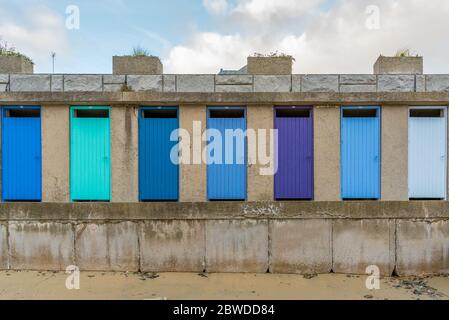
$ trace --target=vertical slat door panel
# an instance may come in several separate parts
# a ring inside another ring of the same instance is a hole
[[[232,148],[233,156],[232,163],[226,163],[227,148],[225,142],[226,130],[239,130],[246,131],[246,118],[214,118],[208,117],[208,129],[214,129],[221,133],[221,144],[222,148],[221,163],[210,163],[210,158],[208,158],[207,173],[207,191],[209,200],[246,200],[246,162],[246,137],[243,144],[239,144],[237,136],[233,138]],[[214,153],[211,148],[211,139],[209,130],[208,132],[208,142],[207,152],[208,156]],[[243,149],[236,150],[241,146]]]
[[[446,199],[446,173],[447,163],[446,161],[447,147],[446,143],[447,139],[446,111],[444,117],[409,117],[409,198],[414,199]]]
[[[111,178],[110,165],[110,118],[79,118],[75,116],[76,108],[72,108],[71,113],[71,197],[72,201],[110,201],[110,182]]]
[[[177,147],[177,141],[169,141],[173,131],[178,129],[179,125],[178,118],[143,118],[141,111],[139,130],[139,179],[140,201],[173,201],[178,200],[179,194],[179,168],[178,164],[173,162],[171,158],[172,149]]]
[[[275,127],[278,131],[278,153],[277,158],[278,170],[275,176],[275,198],[279,200],[286,199],[284,200],[295,199],[301,200],[304,199],[313,199],[313,120],[310,112],[309,117],[287,117],[275,116]]]
[[[8,109],[4,109],[2,112],[2,180],[3,185],[2,192],[3,201],[41,201],[42,197],[42,177],[41,144],[41,120],[40,115],[33,117],[8,117],[7,114]]]
[[[377,112],[375,117],[345,117],[342,111],[341,138],[341,177],[342,199],[380,199],[380,109],[376,108]]]

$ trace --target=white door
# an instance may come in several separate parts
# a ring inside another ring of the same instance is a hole
[[[409,115],[409,199],[446,199],[447,156],[447,112],[446,107],[422,107],[420,108],[410,108]]]

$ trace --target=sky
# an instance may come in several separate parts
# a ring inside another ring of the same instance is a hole
[[[145,47],[152,54],[160,57],[164,65],[164,73],[216,73],[221,69],[238,69],[246,64],[246,57],[256,52],[266,54],[275,51],[295,56],[294,73],[372,73],[372,65],[379,55],[394,55],[398,50],[410,49],[413,54],[423,55],[425,73],[449,73],[449,1],[445,0],[227,0],[66,0],[0,0],[0,38],[32,58],[35,63],[35,73],[52,73],[51,51],[56,53],[55,73],[112,73],[112,55],[128,55],[135,46]]]

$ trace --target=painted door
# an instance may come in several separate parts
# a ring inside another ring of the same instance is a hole
[[[275,127],[278,131],[278,150],[277,159],[278,169],[275,178],[275,198],[278,200],[303,199],[313,199],[313,120],[311,108],[289,107],[281,107],[275,109]]]
[[[342,107],[341,132],[341,177],[342,199],[380,199],[380,107]]]
[[[4,107],[2,111],[2,170],[3,184],[2,195],[3,201],[42,201],[42,172],[41,149],[41,120],[39,107]]]
[[[71,201],[110,201],[110,182],[111,178],[110,153],[110,107],[71,107]]]
[[[409,125],[409,198],[414,199],[446,199],[447,156],[447,113],[446,108],[410,108]]]
[[[246,127],[246,113],[244,108],[229,108],[225,109],[215,108],[208,108],[207,133],[207,138],[208,142],[207,151],[207,191],[209,200],[246,200],[246,139],[245,135]]]
[[[172,151],[175,156],[178,151],[178,135],[176,131],[179,127],[177,108],[143,108],[140,110],[139,123],[139,185],[140,201],[173,201],[178,200],[179,180],[179,169],[176,161],[177,157],[171,159]],[[175,140],[171,142],[172,134],[176,135]]]

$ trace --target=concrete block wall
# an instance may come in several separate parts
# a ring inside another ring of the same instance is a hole
[[[98,74],[0,74],[0,92],[92,92],[96,93],[105,92],[165,92],[188,93],[258,93],[262,92],[279,93],[312,93],[316,92],[325,93],[385,93],[402,92],[406,93],[427,92],[449,92],[449,75],[395,74],[360,75],[344,74],[339,75],[311,74],[304,75],[300,74],[221,75],[207,74],[178,75],[168,74],[138,75],[134,74],[122,75]]]
[[[148,204],[143,208],[141,204],[99,204],[53,205],[25,204],[0,204],[0,270],[63,270],[70,265],[80,266],[81,270],[167,272],[228,272],[321,274],[331,272],[347,274],[365,274],[368,266],[376,265],[384,276],[393,275],[449,274],[449,225],[447,217],[447,207],[441,203],[424,202],[412,204],[401,202],[384,203],[372,202],[367,204],[357,203],[328,202],[317,205],[302,203],[273,203],[258,203],[243,205],[235,203],[222,204],[212,203],[200,205],[182,204]],[[51,210],[57,210],[59,219],[54,219]],[[264,211],[264,215],[246,213]]]

